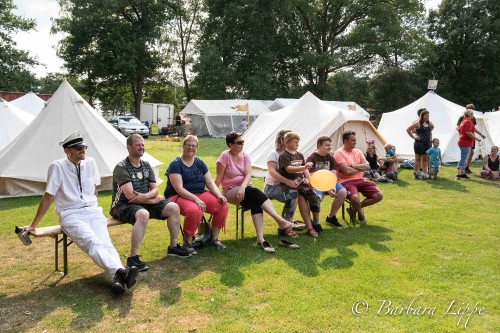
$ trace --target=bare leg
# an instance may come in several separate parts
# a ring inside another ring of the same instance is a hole
[[[180,230],[180,211],[178,205],[175,203],[169,202],[164,208],[162,212],[162,216],[167,217],[167,225],[170,235],[170,248],[177,246],[178,242],[178,237]]]
[[[331,208],[329,216],[335,216],[345,200],[347,195],[347,191],[344,189],[341,190],[337,192],[337,196],[334,199],[331,205]]]
[[[415,154],[414,171],[416,174],[422,167],[422,155],[418,154]]]
[[[365,198],[360,204],[360,208],[362,208],[375,204],[379,202],[383,199],[383,193],[381,192],[379,192],[368,198]],[[358,198],[359,200],[359,197]],[[352,200],[351,201],[352,203]]]
[[[149,219],[149,212],[145,209],[141,209],[136,212],[135,216],[136,220],[135,224],[133,225],[131,237],[131,249],[130,256],[132,257],[138,255],[139,248],[145,235],[147,226]]]
[[[350,196],[351,208],[351,215],[354,216],[358,215],[361,208],[360,197],[359,199],[359,194],[354,194]]]
[[[212,228],[211,231],[212,239],[218,239],[218,238],[221,228]]]
[[[290,222],[286,220],[278,214],[276,212],[272,204],[272,203],[268,198],[260,207],[267,213],[278,223],[279,227],[283,229],[290,225]]]
[[[263,243],[264,239],[263,228],[263,214],[259,213],[261,214],[256,214],[252,215],[252,219],[256,232],[257,240],[260,244]]]
[[[421,158],[422,171],[426,174],[428,173],[428,161],[429,163],[428,155],[422,155]]]

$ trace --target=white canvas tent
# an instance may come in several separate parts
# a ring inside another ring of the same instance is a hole
[[[8,102],[0,98],[0,151],[4,148],[17,137],[28,124],[32,121],[34,117],[30,114],[22,110]]]
[[[32,92],[30,92],[21,97],[11,101],[12,104],[36,117],[38,115],[45,105],[45,101]]]
[[[248,130],[244,135],[245,143],[245,151],[251,158],[254,176],[265,176],[267,172],[266,160],[269,152],[275,148],[274,144],[276,133],[281,129],[289,129],[299,134],[301,138],[299,147],[299,151],[306,157],[316,149],[316,142],[318,137],[325,135],[332,137],[333,151],[342,146],[342,133],[346,130],[354,130],[357,135],[357,148],[365,152],[367,145],[367,141],[374,139],[377,152],[380,156],[384,151],[383,146],[385,142],[383,138],[365,117],[361,111],[348,111],[339,109],[315,97],[312,93],[308,92],[294,103],[278,111],[262,114]]]
[[[433,91],[429,91],[428,93],[416,101],[398,110],[383,114],[379,125],[378,130],[387,141],[396,145],[398,155],[403,158],[414,158],[414,152],[413,148],[414,140],[406,133],[406,129],[417,119],[417,110],[421,108],[426,108],[430,113],[430,120],[434,123],[433,137],[440,138],[440,148],[443,154],[442,158],[444,163],[448,163],[457,162],[460,157],[460,151],[457,144],[459,136],[456,126],[459,117],[463,115],[465,107],[451,102],[439,96]],[[486,135],[486,139],[479,144],[476,143],[475,158],[480,154],[484,155],[485,152],[491,149],[492,141],[483,116],[481,112],[475,112],[475,116],[477,123],[476,127],[482,133]]]
[[[488,112],[484,114],[489,132],[492,138],[493,144],[500,146],[500,111],[495,111],[497,112]]]
[[[343,110],[358,111],[362,111],[366,119],[369,119],[370,117],[369,113],[355,102],[347,101],[323,101],[335,107]],[[276,111],[292,104],[298,100],[296,99],[278,98],[268,107],[272,111]]]
[[[33,121],[4,150],[0,151],[0,198],[39,195],[43,194],[45,190],[48,167],[55,160],[67,157],[58,142],[77,130],[83,131],[85,135],[85,141],[88,145],[87,156],[93,157],[96,161],[101,178],[101,185],[98,190],[110,190],[112,186],[112,173],[116,164],[128,155],[125,137],[104,120],[65,80],[49,101],[47,105]],[[145,154],[144,159],[150,162],[158,179],[158,170],[161,163],[150,155]]]
[[[243,111],[238,111],[233,108],[239,105],[244,105],[248,104],[251,125],[260,114],[270,112],[268,108],[260,101],[256,100],[191,100],[180,113],[181,117],[190,121],[192,128],[191,133],[198,136],[225,137],[227,133],[233,130],[237,131],[241,122],[247,119],[247,113]]]

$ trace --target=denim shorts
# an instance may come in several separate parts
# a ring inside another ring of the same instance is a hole
[[[459,146],[461,154],[460,159],[459,163],[458,161],[457,169],[465,169],[467,159],[471,150],[471,147],[463,147]]]
[[[325,192],[314,189],[314,191],[316,194],[320,199],[321,200],[323,200],[324,197],[327,192]],[[335,188],[336,193],[337,193],[343,189],[345,188],[338,182],[337,181]]]

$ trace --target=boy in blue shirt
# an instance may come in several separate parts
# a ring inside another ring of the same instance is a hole
[[[433,177],[434,181],[435,179],[436,181],[439,170],[440,165],[444,165],[443,164],[441,156],[441,151],[439,147],[440,142],[438,138],[434,138],[432,141],[433,147],[429,148],[426,152],[426,154],[428,154],[430,158],[430,162],[429,177]]]

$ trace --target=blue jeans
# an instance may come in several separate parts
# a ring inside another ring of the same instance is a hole
[[[459,163],[458,161],[457,169],[465,169],[467,159],[471,150],[471,147],[463,147],[459,146],[461,154],[460,159]]]

